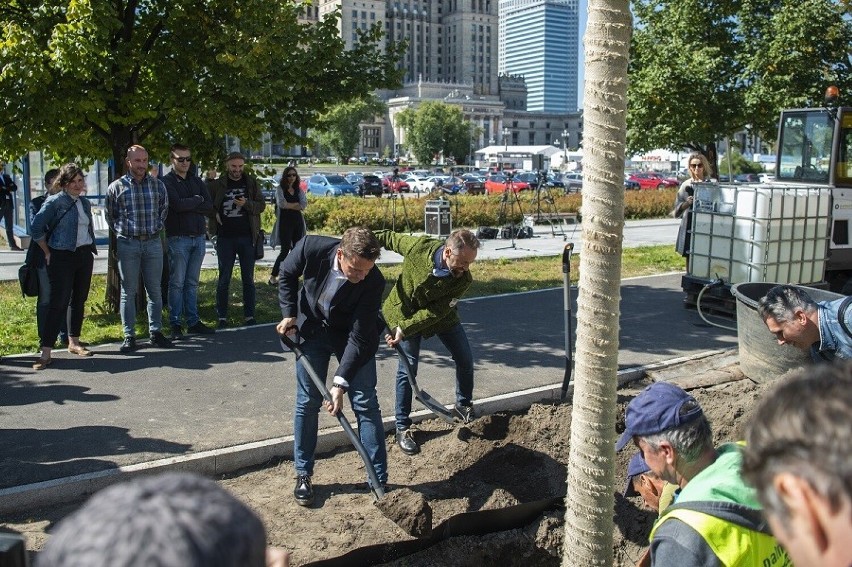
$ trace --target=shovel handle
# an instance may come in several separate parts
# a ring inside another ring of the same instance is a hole
[[[370,458],[362,442],[341,410],[337,412],[336,416],[341,426],[363,461],[371,484],[371,490],[377,500],[384,496],[384,489],[378,478]],[[292,351],[301,362],[316,387],[320,392],[325,400],[332,402],[331,395],[324,382],[315,371],[296,343],[286,335],[279,335],[281,343]]]

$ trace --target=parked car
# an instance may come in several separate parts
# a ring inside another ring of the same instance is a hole
[[[338,174],[314,174],[308,179],[307,186],[308,193],[319,195],[330,196],[358,195],[358,191],[357,187]]]
[[[625,176],[624,183],[624,190],[640,190],[641,186],[639,182],[634,180],[630,180],[629,176]]]
[[[565,189],[565,193],[574,193],[582,191],[583,179],[582,173],[578,172],[568,172],[560,176]]]
[[[747,173],[745,174],[739,174],[735,176],[735,182],[742,183],[757,183],[761,181],[759,174],[753,173]]]
[[[470,173],[460,176],[464,183],[464,188],[461,192],[471,195],[478,195],[486,193],[485,192],[484,184],[486,179],[482,176]]]
[[[398,193],[411,191],[411,189],[407,182],[400,177],[393,181],[393,174],[388,174],[381,178],[382,187],[385,193],[390,193],[394,192]]]
[[[499,174],[491,174],[485,182],[484,186],[486,194],[495,194],[502,193],[506,190],[509,183],[507,176]],[[514,193],[517,193],[523,190],[528,190],[530,187],[528,183],[521,181],[516,181],[512,178],[511,183],[511,187]]]
[[[420,176],[413,174],[409,174],[402,178],[408,184],[411,189],[415,191],[430,192],[434,189],[435,183],[424,176]]]
[[[768,183],[774,181],[775,179],[774,175],[768,174],[759,174],[759,181],[762,183]]]
[[[381,197],[384,190],[381,179],[377,176],[370,174],[364,174],[362,178],[361,182],[358,186],[360,196],[364,197],[368,195],[372,195],[377,197]]]
[[[677,188],[679,184],[676,179],[667,178],[658,173],[652,172],[638,172],[630,175],[628,179],[638,182],[642,190],[657,189],[662,189],[674,187]]]
[[[273,177],[259,177],[257,181],[265,200],[269,203],[275,203],[276,188],[278,184],[277,180]]]

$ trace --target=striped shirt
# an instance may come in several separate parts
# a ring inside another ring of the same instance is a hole
[[[146,174],[141,182],[137,182],[129,173],[109,184],[106,197],[106,213],[110,227],[120,236],[129,237],[151,236],[158,233],[163,229],[168,210],[168,200],[166,188],[161,180]]]

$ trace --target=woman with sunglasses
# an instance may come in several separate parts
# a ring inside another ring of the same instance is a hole
[[[688,166],[689,178],[682,183],[676,197],[672,217],[682,219],[678,232],[675,247],[677,252],[687,259],[687,267],[690,248],[690,234],[692,219],[692,205],[694,197],[693,183],[707,181],[710,175],[710,167],[707,159],[701,152],[692,152],[687,162]]]
[[[83,324],[85,303],[88,297],[93,269],[93,255],[97,253],[95,245],[91,206],[87,198],[81,197],[86,188],[83,171],[73,162],[62,166],[54,183],[62,190],[48,198],[35,216],[31,231],[33,239],[43,251],[50,285],[50,300],[44,326],[40,331],[41,356],[32,366],[37,370],[43,370],[52,362],[51,352],[61,325],[62,318],[67,316],[69,337],[68,351],[79,356],[91,356],[92,352],[81,345],[79,338]]]
[[[268,283],[273,286],[278,283],[280,265],[295,245],[306,233],[306,226],[302,212],[307,206],[306,194],[300,189],[300,178],[295,167],[289,165],[283,173],[276,191],[276,223],[271,236],[271,246],[280,245],[280,251],[274,263]]]

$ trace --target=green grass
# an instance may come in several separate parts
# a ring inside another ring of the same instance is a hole
[[[471,267],[475,282],[466,297],[472,297],[559,287],[563,285],[561,256],[517,259],[480,260]],[[0,355],[36,352],[38,345],[35,312],[36,298],[22,298],[17,281],[0,282]],[[123,338],[119,314],[108,312],[105,302],[105,275],[93,275],[81,340],[91,344],[118,342]],[[622,277],[646,275],[682,270],[685,263],[670,244],[624,249]],[[257,267],[255,274],[257,293],[255,316],[259,324],[280,321],[276,287],[265,284],[270,274],[270,267]],[[199,312],[203,321],[212,324],[216,322],[215,303],[217,270],[202,270],[199,294]],[[242,297],[239,270],[235,269],[230,290],[230,323],[235,326],[242,323]],[[381,265],[389,287],[399,275],[400,265]],[[144,311],[137,314],[137,337],[147,337],[147,318]],[[572,257],[571,277],[575,284],[579,275],[579,254]],[[164,322],[169,321],[164,314]]]

